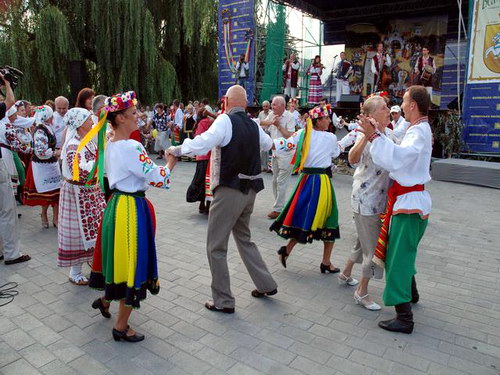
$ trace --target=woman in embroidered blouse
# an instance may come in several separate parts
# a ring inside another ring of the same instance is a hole
[[[275,230],[279,236],[289,240],[288,244],[280,248],[278,252],[282,265],[286,268],[286,260],[297,243],[305,244],[311,243],[315,240],[321,240],[324,244],[323,258],[320,267],[321,273],[338,273],[340,269],[332,265],[330,260],[335,240],[340,238],[338,219],[338,212],[334,189],[331,180],[332,173],[331,169],[332,159],[337,157],[340,153],[336,136],[328,131],[331,111],[329,106],[318,107],[312,108],[306,127],[293,134],[289,139],[279,138],[274,140],[274,147],[277,154],[288,152],[296,150],[295,156],[294,169],[301,172],[298,182],[288,202],[269,230]]]
[[[95,250],[89,285],[94,288],[104,290],[104,296],[94,301],[91,307],[101,310],[103,317],[110,318],[109,305],[112,300],[120,301],[118,316],[112,332],[116,341],[138,342],[145,338],[127,325],[133,307],[139,309],[141,300],[145,299],[147,290],[154,294],[159,292],[155,239],[155,216],[153,206],[145,197],[145,191],[151,186],[168,189],[170,181],[170,171],[175,167],[176,158],[168,154],[166,167],[159,166],[151,161],[142,144],[129,138],[132,131],[137,128],[136,94],[131,91],[106,99],[105,110],[115,134],[106,145],[104,164],[112,194],[103,215]],[[99,131],[103,125],[104,119],[95,127],[95,132]],[[88,136],[93,136],[94,129]],[[98,160],[103,156],[99,153]]]
[[[79,144],[86,134],[92,129],[93,121],[91,112],[83,108],[71,108],[65,116],[64,121],[68,132],[61,154],[63,179],[61,189],[59,212],[60,223],[58,233],[58,255],[57,262],[59,267],[70,267],[69,281],[76,285],[88,285],[88,280],[82,273],[82,265],[92,260],[95,245],[101,217],[106,204],[104,196],[95,178],[87,181],[95,162],[97,154],[97,146],[92,140],[77,154]],[[73,164],[77,155],[80,181],[73,181]]]
[[[56,149],[56,137],[51,127],[53,112],[49,106],[44,105],[36,108],[35,113],[35,123],[36,127],[33,137],[33,149],[34,151],[31,162],[28,168],[23,196],[23,203],[30,206],[42,206],[41,220],[44,228],[49,228],[47,212],[49,206],[52,206],[53,212],[53,226],[57,228],[58,222],[58,209],[60,182],[60,170],[58,160],[59,155]]]

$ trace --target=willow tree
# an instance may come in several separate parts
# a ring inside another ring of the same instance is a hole
[[[206,96],[215,98],[217,86],[217,59],[216,0],[188,0],[181,2],[170,0],[91,0],[83,1],[61,0],[14,0],[10,3],[9,16],[4,20],[0,18],[0,65],[7,63],[17,66],[26,73],[18,91],[18,96],[37,102],[62,94],[69,95],[69,77],[68,66],[72,61],[83,62],[85,83],[100,93],[109,94],[122,90],[135,89],[143,102],[150,103],[157,101],[169,102],[175,97],[188,99]]]

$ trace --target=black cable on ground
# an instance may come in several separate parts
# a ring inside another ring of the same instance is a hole
[[[14,282],[8,282],[0,287],[0,307],[7,305],[13,301],[14,299],[19,293],[16,289],[18,287],[18,283]],[[2,301],[5,300],[7,301]]]

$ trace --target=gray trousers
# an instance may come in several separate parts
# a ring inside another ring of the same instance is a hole
[[[13,191],[11,186],[10,177],[3,159],[0,158],[0,255],[4,254],[4,260],[12,260],[22,256],[19,250],[20,240],[19,225],[16,204]]]
[[[383,276],[383,269],[377,266],[372,260],[377,243],[381,225],[381,220],[379,215],[364,216],[354,212],[354,218],[358,239],[349,259],[355,263],[362,263],[362,278],[372,278],[381,279]]]
[[[267,292],[277,289],[277,285],[267,268],[256,245],[251,240],[251,234],[249,226],[250,218],[253,210],[256,193],[252,190],[247,194],[243,194],[241,191],[223,186],[219,186],[215,191],[209,214],[207,240],[207,252],[212,278],[211,288],[214,303],[217,308],[235,307],[235,300],[230,288],[230,278],[227,261],[227,256],[229,236],[232,231],[239,252],[245,266],[258,291]]]

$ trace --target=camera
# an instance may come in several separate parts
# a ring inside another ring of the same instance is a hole
[[[4,80],[5,80],[9,81],[12,88],[14,90],[18,83],[19,78],[20,78],[24,76],[23,72],[18,69],[12,67],[7,65],[0,67],[0,74],[3,75]],[[0,82],[1,85],[4,82]]]

